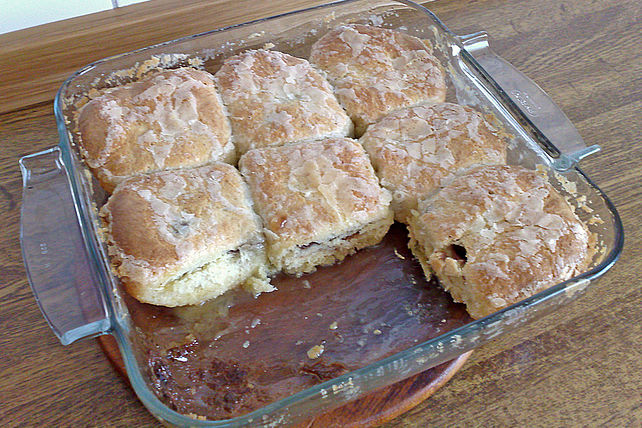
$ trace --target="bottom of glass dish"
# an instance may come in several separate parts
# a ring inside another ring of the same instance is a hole
[[[312,418],[306,423],[301,425],[309,428],[318,427],[341,426],[375,426],[391,420],[410,410],[428,398],[449,381],[465,363],[473,351],[469,351],[450,361],[434,367],[401,381],[375,391],[349,403]],[[124,363],[116,341],[111,335],[105,335],[97,338],[101,348],[112,364],[117,372],[127,380],[127,375]]]

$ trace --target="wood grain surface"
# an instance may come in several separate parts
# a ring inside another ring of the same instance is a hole
[[[639,139],[642,105],[641,7],[639,0],[566,1],[449,0],[431,3],[430,8],[457,34],[485,29],[495,50],[542,86],[565,111],[588,145],[599,144],[603,151],[581,162],[584,171],[611,197],[623,218],[626,240],[621,259],[584,297],[551,315],[481,346],[449,383],[424,402],[384,426],[642,426],[642,355],[641,276],[642,144]],[[294,9],[314,2],[305,0],[261,2],[244,0],[186,1],[153,0],[145,3],[0,36],[0,145],[0,347],[0,420],[3,426],[158,426],[125,382],[113,370],[95,340],[85,340],[63,348],[55,338],[40,313],[27,282],[18,240],[21,187],[17,158],[58,143],[52,108],[53,94],[64,78],[77,68],[99,58],[157,42]]]

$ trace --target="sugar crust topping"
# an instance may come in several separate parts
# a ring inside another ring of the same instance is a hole
[[[468,107],[450,103],[442,103],[431,105],[422,105],[400,110],[392,113],[370,126],[360,140],[369,154],[382,185],[393,192],[393,206],[396,211],[402,210],[406,216],[409,210],[416,209],[418,199],[427,196],[444,184],[457,171],[475,164],[504,164],[506,157],[506,143],[480,113]]]
[[[214,160],[231,161],[234,157],[234,147],[230,139],[230,128],[210,74],[204,71],[187,68],[161,71],[144,80],[104,90],[80,109],[79,116],[81,150],[87,164],[114,185],[123,178],[132,174],[200,164]]]
[[[268,241],[278,240],[295,244],[305,243],[320,237],[326,237],[333,232],[349,230],[373,220],[385,217],[392,196],[380,186],[364,150],[354,139],[329,139],[323,141],[299,143],[280,147],[251,150],[241,158],[240,168],[250,186],[257,210],[263,219]]]
[[[560,195],[540,175],[516,166],[476,168],[447,184],[457,170],[479,163],[505,163],[505,144],[492,127],[475,110],[453,104],[417,104],[443,101],[445,94],[444,72],[429,48],[422,40],[398,32],[364,25],[344,25],[325,35],[313,47],[310,61],[323,71],[319,73],[305,60],[279,52],[262,50],[247,51],[226,60],[214,79],[206,72],[189,69],[162,71],[145,80],[104,91],[80,109],[80,126],[97,119],[100,144],[90,145],[83,134],[81,151],[88,165],[114,185],[130,173],[125,158],[137,151],[144,154],[134,163],[144,171],[174,168],[219,159],[233,162],[235,157],[230,128],[240,154],[248,150],[239,165],[254,194],[257,211],[263,216],[266,238],[296,245],[318,239],[338,230],[349,230],[386,214],[392,194],[381,188],[361,145],[344,137],[311,142],[323,137],[342,137],[352,134],[352,124],[336,97],[358,124],[371,124],[390,111],[394,112],[369,128],[362,140],[385,187],[392,189],[396,204],[406,199],[424,197],[412,226],[413,238],[424,244],[429,259],[453,244],[466,247],[466,263],[451,268],[484,294],[490,305],[499,308],[571,276],[584,266],[589,239],[587,230]],[[215,164],[183,172],[166,172],[130,178],[120,185],[101,213],[107,221],[111,253],[120,276],[152,284],[214,254],[232,250],[245,243],[262,243],[260,220],[253,210],[247,189],[233,166]],[[194,139],[210,141],[203,156]],[[303,141],[282,147],[254,148]],[[437,196],[430,192],[447,185]]]
[[[420,215],[414,219],[412,236],[435,256],[442,258],[448,254],[447,247],[454,244],[466,248],[466,262],[461,266],[443,266],[446,275],[460,274],[473,292],[481,295],[496,309],[531,295],[546,287],[570,278],[585,266],[589,242],[588,231],[561,195],[537,172],[514,166],[487,166],[476,168],[457,177],[435,196],[420,203]]]
[[[253,148],[275,145],[307,139],[335,136],[346,136],[351,134],[352,123],[336,99],[329,84],[307,61],[281,52],[260,49],[247,51],[226,60],[215,76],[220,93],[229,113],[235,141],[241,153]]]
[[[430,47],[419,39],[400,32],[366,25],[352,24],[340,26],[326,34],[313,45],[309,60],[325,72],[339,99],[355,122],[372,123],[388,112],[424,102],[444,102],[446,89],[444,73],[437,59],[432,55]]]

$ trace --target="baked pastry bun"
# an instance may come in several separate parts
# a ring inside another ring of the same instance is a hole
[[[234,141],[240,155],[253,148],[272,146],[309,139],[351,136],[353,125],[349,118],[336,99],[328,82],[305,60],[278,51],[260,50],[249,50],[227,59],[215,75],[217,84],[223,100],[229,112]]]
[[[362,248],[379,243],[393,222],[393,214],[389,207],[391,197],[388,191],[380,187],[366,153],[357,141],[350,139],[328,139],[319,141],[298,143],[277,147],[251,150],[241,157],[239,167],[249,186],[256,209],[264,223],[268,257],[274,268],[292,274],[311,272],[319,265],[331,264]]]
[[[160,71],[140,81],[104,90],[79,110],[78,123],[80,145],[79,149],[85,161],[99,181],[102,187],[110,193],[119,182],[132,175],[168,169],[201,165],[212,161],[235,162],[237,158],[234,147],[230,139],[230,128],[214,84],[212,75],[204,71],[188,68]]]
[[[422,265],[427,276],[434,272],[443,287],[450,292],[455,301],[465,303],[468,311],[473,318],[480,318],[524,299],[555,284],[569,279],[587,267],[589,252],[589,233],[567,202],[539,173],[520,166],[479,166],[457,177],[437,194],[420,203],[419,215],[411,217],[409,246]]]
[[[369,127],[360,140],[369,155],[382,186],[391,191],[393,196],[392,205],[396,220],[406,223],[411,211],[416,209],[418,200],[429,195],[443,185],[450,176],[457,172],[476,164],[504,164],[506,160],[506,142],[479,112],[469,107],[450,103],[429,104],[398,110],[388,115]]]
[[[432,49],[420,39],[397,31],[366,25],[352,24],[339,26],[322,37],[312,46],[310,62],[325,72],[339,100],[355,124],[355,135],[360,137],[369,125],[388,113],[401,108],[428,102],[445,102],[446,88],[444,73],[439,62],[432,54]]]
[[[131,177],[118,185],[100,212],[105,224],[104,231],[114,271],[130,294],[142,302],[171,307],[199,303],[215,297],[240,284],[253,293],[273,290],[267,278],[265,247],[259,219],[253,211],[246,185],[236,168],[224,163],[214,163],[188,169],[165,171]]]

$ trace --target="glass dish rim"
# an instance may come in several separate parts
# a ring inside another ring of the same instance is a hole
[[[581,284],[595,280],[607,272],[620,257],[624,241],[623,225],[615,207],[608,196],[575,164],[573,168],[603,200],[613,217],[614,240],[612,249],[597,266],[575,277],[555,285],[509,307],[455,329],[359,369],[352,371],[279,400],[244,415],[224,420],[198,420],[174,411],[164,404],[147,386],[126,333],[116,316],[117,311],[109,289],[110,282],[106,276],[110,274],[99,268],[101,277],[99,286],[106,297],[111,330],[107,332],[116,338],[132,386],[140,400],[154,416],[172,424],[211,427],[236,426],[254,421],[260,421],[263,416],[288,407],[319,394],[324,390],[349,381],[355,377],[371,373],[395,361],[426,354],[437,345],[449,342],[455,336],[465,337],[501,321],[509,313],[549,300]],[[66,79],[57,92],[54,102],[54,111],[60,142],[61,155],[64,165],[73,165],[69,135],[62,107],[62,97],[67,87],[78,77],[98,65],[122,57],[246,26],[258,24],[296,14],[335,7],[339,5],[363,2],[363,0],[339,0],[332,2],[223,27],[167,41],[97,60],[81,68]],[[95,226],[83,208],[80,186],[75,174],[67,174],[85,245],[96,263],[102,259],[94,231]],[[449,30],[437,16],[424,6],[407,0],[396,0],[386,2],[390,4],[402,4],[428,15],[439,28],[453,37],[463,52],[467,61],[484,73],[486,78],[502,92],[502,88],[486,73],[481,65],[462,46],[456,34]],[[507,97],[501,100],[502,104],[528,120],[519,107]],[[544,145],[548,144],[562,153],[540,133],[537,137],[543,137]],[[468,348],[462,348],[461,353],[467,352]]]

